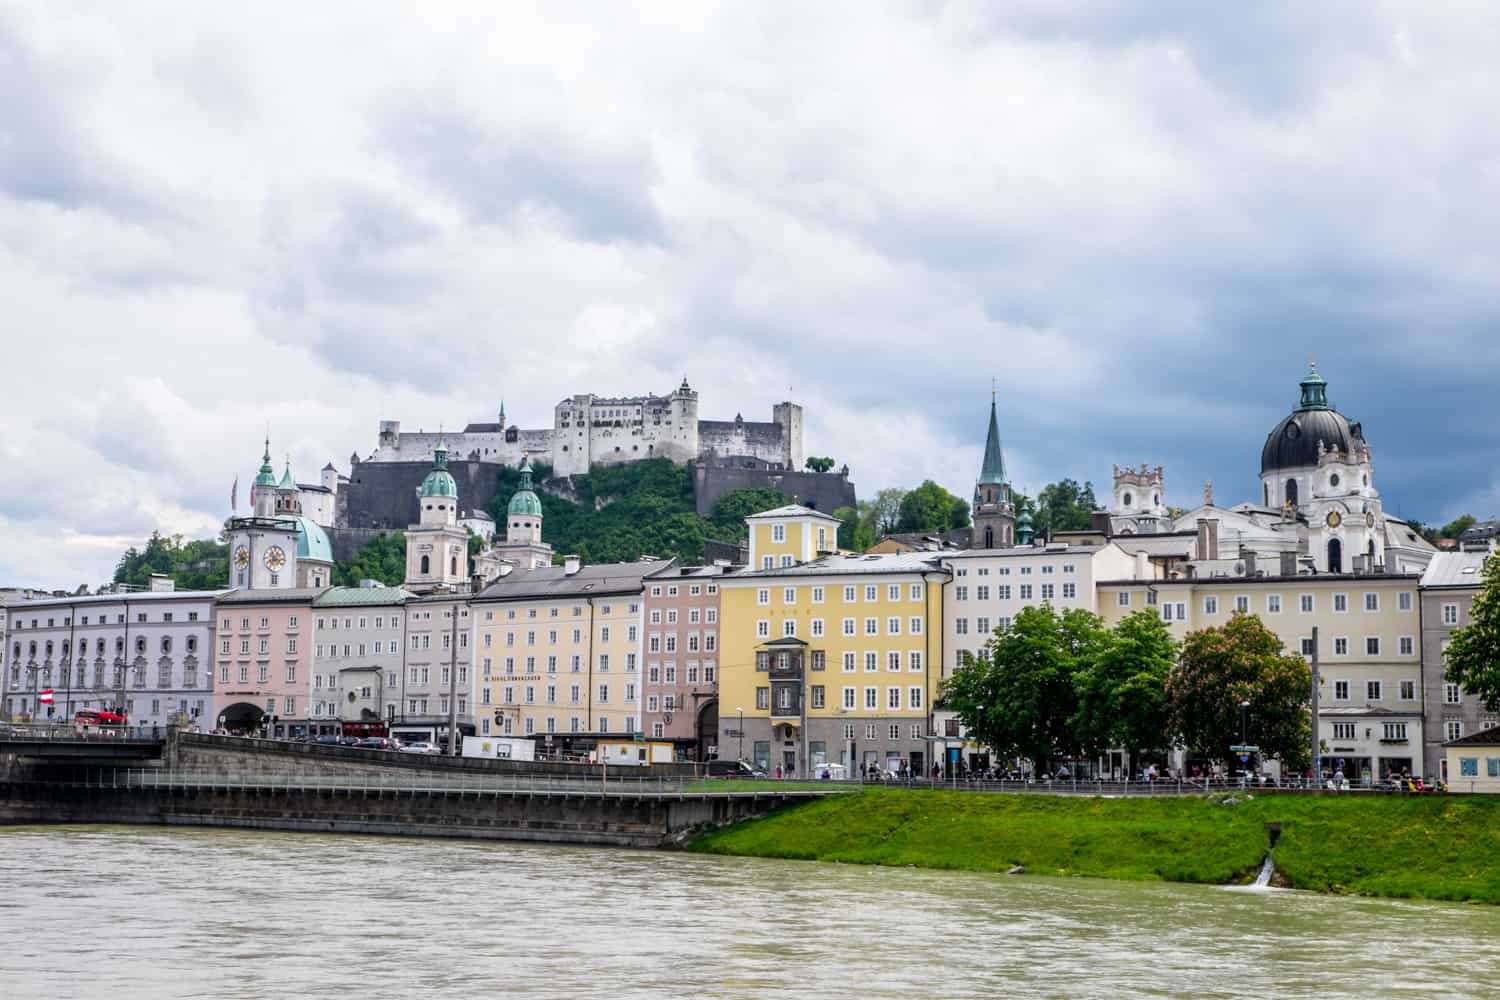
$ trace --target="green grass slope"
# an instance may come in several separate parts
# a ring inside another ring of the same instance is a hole
[[[1500,803],[1482,799],[1263,795],[1226,805],[1217,797],[1098,799],[882,789],[831,797],[780,811],[770,817],[715,831],[694,842],[690,849],[705,853],[996,872],[1022,864],[1028,873],[1220,884],[1246,880],[1258,867],[1269,843],[1268,821],[1283,824],[1273,856],[1281,876],[1294,887],[1323,891],[1500,903]]]

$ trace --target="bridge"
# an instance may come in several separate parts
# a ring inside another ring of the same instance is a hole
[[[0,724],[0,754],[60,761],[141,761],[162,759],[167,741],[165,732],[136,727],[82,729],[69,724],[41,725]]]

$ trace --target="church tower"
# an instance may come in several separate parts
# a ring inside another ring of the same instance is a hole
[[[523,458],[520,470],[520,485],[509,504],[505,527],[505,540],[495,542],[494,550],[502,560],[523,569],[529,569],[550,565],[552,560],[552,547],[542,541],[543,510],[540,501],[533,489],[532,472],[528,456]]]
[[[981,472],[975,488],[971,548],[982,549],[1007,548],[1015,545],[1015,513],[1011,488],[1006,479],[997,420],[996,404],[993,391],[987,436]]]
[[[286,493],[275,477],[267,440],[261,466],[251,488],[252,515],[245,517],[232,516],[227,526],[230,554],[228,585],[235,589],[280,589],[323,585],[330,578],[333,560],[329,544],[321,529],[301,518],[295,485],[291,489],[293,511],[287,509]],[[291,479],[289,465],[283,484]]]
[[[408,527],[406,534],[407,550],[405,587],[419,593],[443,589],[456,589],[468,580],[468,533],[457,524],[458,500],[456,484],[447,467],[448,453],[444,442],[440,440],[433,453],[434,466],[422,482],[419,492],[419,523]]]

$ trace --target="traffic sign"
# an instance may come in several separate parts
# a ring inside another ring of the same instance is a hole
[[[1261,748],[1255,745],[1234,745],[1229,748],[1233,753],[1242,754],[1259,753]]]

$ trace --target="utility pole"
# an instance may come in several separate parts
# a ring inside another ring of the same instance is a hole
[[[456,691],[457,687],[457,655],[458,641],[457,624],[461,600],[456,598],[451,611],[450,642],[450,664],[448,730],[449,756],[458,756]]]
[[[1311,694],[1310,698],[1311,718],[1311,778],[1314,783],[1321,784],[1321,761],[1319,731],[1319,629],[1316,625],[1312,629],[1312,653],[1310,661]]]

